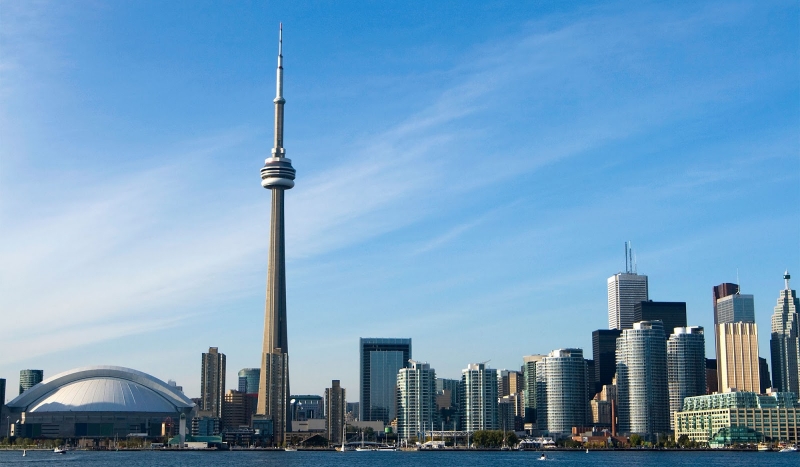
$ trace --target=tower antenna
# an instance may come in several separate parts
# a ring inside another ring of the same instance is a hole
[[[737,266],[736,270],[737,280],[737,294],[740,294],[741,288],[741,286],[739,276],[739,270]]]

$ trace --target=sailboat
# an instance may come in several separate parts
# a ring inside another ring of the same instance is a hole
[[[26,455],[26,449],[23,449],[23,453],[22,456],[25,457],[26,457],[27,453]]]
[[[342,444],[340,448],[338,448],[339,452],[344,452],[352,450],[352,448],[348,447],[346,444],[346,438],[347,440],[346,431],[346,423],[343,428],[342,439]]]
[[[374,450],[372,448],[368,448],[364,446],[364,431],[362,431],[361,434],[361,445],[355,449],[356,451],[361,452]]]

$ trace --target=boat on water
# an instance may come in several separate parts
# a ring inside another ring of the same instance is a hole
[[[772,450],[768,443],[759,443],[757,447],[757,450],[761,452],[767,452]]]
[[[284,449],[284,451],[289,452],[296,452],[297,450],[297,448],[293,446],[286,446]]]
[[[24,448],[22,456],[25,457],[27,456],[26,451]]]
[[[55,449],[54,447],[53,453],[58,454],[64,454],[68,451],[67,450],[66,448],[62,448],[56,447]]]
[[[782,453],[795,452],[799,451],[798,450],[796,446],[792,445],[782,448],[779,452]]]
[[[540,461],[544,461],[548,459],[546,455],[544,453],[537,459]]]

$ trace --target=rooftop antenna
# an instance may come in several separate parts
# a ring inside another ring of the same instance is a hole
[[[633,274],[638,274],[638,264],[636,258],[636,256],[634,252],[632,252],[633,256]]]
[[[630,271],[629,250],[629,241],[625,241],[625,270],[626,274],[631,272]]]
[[[788,271],[788,269],[786,269],[784,274],[785,286],[785,290],[791,290],[790,287],[789,281],[791,276],[790,275]]]
[[[737,290],[736,295],[740,294],[741,288],[741,286],[739,278],[739,270],[737,266],[736,270],[737,280]]]

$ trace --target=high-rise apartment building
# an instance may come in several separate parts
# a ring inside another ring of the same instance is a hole
[[[667,362],[670,405],[670,427],[674,426],[674,414],[682,410],[683,401],[685,397],[699,396],[706,394],[706,374],[705,341],[703,328],[695,325],[690,327],[675,327],[673,334],[669,336],[667,343]]]
[[[323,397],[319,395],[290,395],[290,412],[292,421],[305,421],[311,419],[323,419],[325,414]]]
[[[617,329],[601,329],[592,332],[593,357],[596,385],[595,392],[599,391],[602,386],[611,384],[616,373],[616,340],[621,334],[621,330]]]
[[[260,380],[260,368],[243,368],[238,373],[238,391],[247,394],[258,394],[258,388]]]
[[[537,419],[537,367],[544,359],[546,355],[529,355],[523,357],[523,362],[522,369],[524,382],[523,387],[524,423],[536,423]],[[544,392],[543,387],[539,392]],[[542,385],[544,380],[542,376]]]
[[[633,324],[633,329],[624,330],[617,342],[617,386],[619,431],[623,433],[636,433],[648,440],[655,441],[658,435],[670,430],[669,419],[669,394],[667,376],[667,348],[663,325],[660,321],[644,321]]]
[[[544,372],[545,381],[546,429],[555,437],[561,437],[570,435],[573,426],[583,426],[588,422],[589,400],[586,381],[587,369],[582,349],[554,349],[543,360],[542,368]],[[538,428],[545,429],[540,416]]]
[[[257,414],[273,420],[274,442],[281,445],[284,440],[284,432],[291,430],[288,403],[290,394],[288,352],[287,304],[286,287],[285,258],[284,196],[286,191],[294,186],[296,172],[286,154],[284,146],[284,109],[283,84],[282,25],[279,34],[279,46],[277,62],[276,87],[276,96],[273,101],[275,107],[274,136],[274,144],[270,157],[266,159],[264,167],[260,170],[262,187],[271,191],[271,207],[269,253],[265,307],[264,334],[262,346]]]
[[[648,287],[648,279],[646,275],[641,275],[631,272],[616,274],[608,278],[607,282],[608,298],[608,321],[610,329],[631,329],[634,321],[634,308],[635,304],[640,303],[649,299]]]
[[[329,441],[334,444],[340,444],[344,435],[345,420],[346,412],[346,390],[340,386],[340,380],[332,380],[332,384],[330,388],[325,389],[326,426],[327,436]]]
[[[663,322],[665,334],[667,336],[672,334],[675,328],[687,326],[686,309],[686,302],[663,302],[647,301],[638,303],[634,305],[634,322],[643,321],[653,321],[658,320]]]
[[[30,369],[20,370],[19,385],[19,394],[21,394],[32,387],[39,383],[43,381],[43,370]]]
[[[226,358],[225,354],[219,352],[217,347],[210,347],[208,352],[202,354],[201,371],[201,405],[198,410],[211,412],[211,416],[222,419],[222,415],[225,392]]]
[[[438,422],[438,412],[436,402],[436,379],[435,372],[428,363],[417,362],[412,360],[409,367],[400,369],[397,376],[398,407],[397,418],[397,430],[399,438],[407,440],[414,436],[420,439],[420,432],[440,429]]]
[[[383,421],[386,425],[396,418],[397,391],[397,376],[400,369],[407,367],[412,356],[412,342],[410,338],[360,338],[360,421]]]
[[[756,323],[740,322],[722,323],[717,325],[717,333],[719,341],[718,357],[717,362],[718,366],[719,392],[729,392],[733,390],[756,392],[760,392],[760,373],[758,351],[758,338],[757,327]]]
[[[497,369],[486,368],[485,363],[468,364],[466,369],[462,370],[462,411],[461,415],[462,429],[470,431],[487,430],[499,430]]]
[[[772,317],[772,330],[770,343],[773,381],[772,386],[775,390],[785,392],[792,392],[800,395],[800,318],[798,314],[800,304],[795,291],[790,288],[790,276],[787,270],[784,275],[785,287],[780,293]]]

